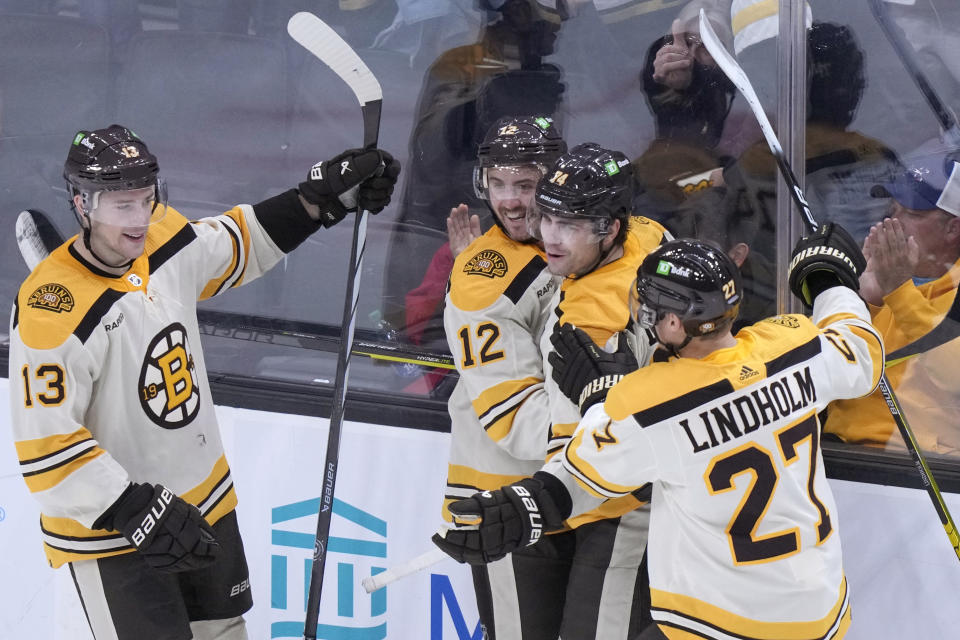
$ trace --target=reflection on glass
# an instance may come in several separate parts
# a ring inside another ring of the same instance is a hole
[[[487,131],[501,117],[535,114],[556,116],[565,89],[560,68],[544,60],[553,53],[565,13],[564,4],[529,0],[484,3],[486,21],[475,43],[444,51],[429,67],[423,81],[416,116],[410,138],[410,159],[405,168],[405,185],[397,221],[443,232],[450,209],[465,203],[471,214],[480,214],[488,225],[488,208],[475,196],[472,176],[480,142]],[[395,300],[385,302],[385,318],[395,327],[406,327],[410,337],[421,344],[445,348],[439,304],[430,318],[424,319],[422,295],[433,280],[445,281],[453,262],[446,245],[438,246],[409,234],[392,244],[390,262],[404,267],[387,273],[387,289]],[[407,325],[412,316],[405,305],[413,300],[420,304],[415,325]]]

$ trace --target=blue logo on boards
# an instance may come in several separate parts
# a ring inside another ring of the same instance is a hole
[[[483,629],[479,620],[472,634],[468,633],[468,628],[463,616],[459,603],[454,592],[448,576],[439,574],[431,574],[431,608],[430,612],[431,628],[430,640],[443,640],[443,619],[444,601],[447,606],[459,640],[483,640]]]
[[[333,504],[333,515],[346,519],[372,534],[373,539],[329,537],[327,554],[342,554],[348,558],[336,561],[337,589],[337,616],[343,618],[360,618],[357,625],[318,625],[316,637],[331,640],[381,640],[386,638],[387,621],[369,626],[369,619],[386,615],[386,589],[381,589],[369,595],[369,613],[355,614],[355,595],[361,578],[356,575],[357,565],[369,566],[370,558],[385,559],[387,554],[386,538],[387,522],[334,497]],[[302,638],[309,586],[315,535],[281,529],[275,525],[309,516],[314,523],[320,507],[320,498],[309,500],[273,508],[271,533],[274,552],[271,557],[271,609],[285,611],[292,620],[271,622],[271,638]],[[303,562],[303,591],[292,594],[288,593],[288,569],[298,558]],[[328,555],[324,573],[332,573],[334,559]],[[287,555],[283,548],[309,551],[305,558],[302,553]],[[384,567],[370,566],[371,575],[384,571]]]
[[[387,525],[386,521],[341,500],[333,498],[333,515],[347,520],[360,528],[363,538],[329,537],[325,573],[330,575],[336,565],[336,605],[338,619],[355,619],[355,624],[318,624],[317,637],[327,640],[382,640],[387,637],[387,587],[369,594],[369,603],[358,585],[364,575],[375,575],[385,570],[387,551]],[[272,548],[270,578],[272,619],[270,638],[302,638],[316,534],[288,530],[294,520],[307,517],[312,530],[320,507],[320,498],[273,507],[271,535]],[[444,640],[445,610],[456,633],[457,640],[483,640],[483,630],[479,620],[471,633],[449,578],[443,574],[431,574],[430,589],[430,640]],[[361,602],[355,601],[358,595],[365,599]],[[325,591],[325,602],[329,597],[329,591]],[[342,554],[336,558],[329,554]],[[467,596],[473,598],[472,590]]]

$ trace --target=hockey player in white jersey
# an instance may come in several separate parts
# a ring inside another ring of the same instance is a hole
[[[673,241],[652,253],[639,269],[636,291],[636,320],[654,330],[666,356],[644,369],[596,349],[583,333],[566,325],[555,337],[555,375],[563,390],[578,401],[585,414],[566,450],[532,478],[450,505],[457,521],[478,527],[475,532],[463,532],[467,543],[502,550],[532,544],[569,514],[588,509],[599,500],[622,495],[649,481],[653,484],[649,547],[649,576],[654,624],[638,640],[701,638],[725,639],[843,638],[850,624],[850,600],[842,563],[836,506],[823,470],[818,415],[831,400],[866,395],[878,384],[883,364],[883,345],[856,290],[865,261],[855,242],[838,226],[826,225],[797,244],[790,267],[791,291],[813,305],[813,316],[777,315],[733,334],[729,331],[740,301],[740,281],[735,264],[719,249],[698,241]]]
[[[51,567],[68,564],[94,636],[98,639],[246,639],[243,614],[252,604],[247,568],[234,510],[237,500],[217,426],[196,320],[196,303],[257,278],[321,226],[330,227],[358,206],[376,213],[388,204],[400,165],[381,150],[350,150],[312,168],[307,179],[296,188],[254,205],[240,205],[221,215],[190,222],[168,205],[157,161],[142,140],[126,127],[116,125],[75,134],[63,171],[81,232],[43,259],[21,286],[11,315],[9,369],[13,433],[23,478],[40,505],[43,544]]]
[[[504,117],[493,125],[480,145],[474,180],[476,193],[488,202],[496,224],[458,254],[450,277],[444,314],[445,333],[460,377],[448,403],[452,435],[443,516],[449,522],[448,503],[519,479],[538,470],[546,459],[550,415],[538,338],[550,318],[550,299],[560,280],[549,273],[542,247],[528,231],[528,217],[533,215],[535,187],[550,165],[567,147],[551,118],[544,117]],[[480,621],[489,640],[556,640],[559,620],[528,594],[553,594],[556,584],[564,585],[567,563],[540,550],[523,551],[486,566],[472,567]]]

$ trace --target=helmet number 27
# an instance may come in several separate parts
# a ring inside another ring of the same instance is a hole
[[[725,299],[728,300],[736,294],[736,290],[735,281],[732,279],[722,285],[722,289],[723,293]]]

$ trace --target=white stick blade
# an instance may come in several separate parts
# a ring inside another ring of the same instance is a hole
[[[775,153],[781,149],[778,139],[758,97],[749,79],[742,68],[724,46],[714,31],[702,7],[699,13],[699,25],[701,38],[707,50],[719,66],[744,97],[756,117],[771,150]]]
[[[22,257],[30,272],[49,254],[41,238],[35,222],[31,213],[25,210],[20,213],[16,221],[15,227],[16,241]]]
[[[291,17],[287,26],[288,33],[293,39],[328,66],[350,86],[361,105],[382,99],[382,89],[376,78],[356,53],[333,29],[316,16],[308,12],[298,12]]]

